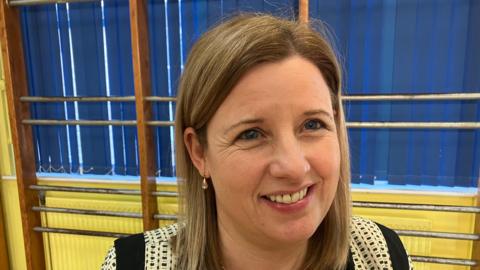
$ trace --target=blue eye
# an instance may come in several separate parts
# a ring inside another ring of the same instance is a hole
[[[260,136],[260,132],[256,130],[252,129],[248,130],[247,130],[241,133],[238,138],[244,140],[252,140],[256,139]]]
[[[308,120],[308,121],[304,123],[304,128],[308,130],[315,130],[323,128],[323,124],[318,120]]]

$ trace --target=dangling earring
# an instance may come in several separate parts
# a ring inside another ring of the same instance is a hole
[[[208,188],[208,184],[206,178],[207,177],[203,177],[202,185],[202,189],[205,190],[209,189]]]

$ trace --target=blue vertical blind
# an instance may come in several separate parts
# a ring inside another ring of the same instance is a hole
[[[128,0],[110,0],[87,3],[77,3],[34,6],[22,8],[22,26],[30,96],[129,96],[134,95]],[[152,94],[160,96],[175,96],[178,79],[189,49],[198,37],[210,27],[231,14],[243,11],[261,11],[291,17],[296,13],[296,1],[155,1],[148,1]],[[37,169],[42,173],[67,173],[74,177],[84,174],[109,175],[115,176],[139,174],[137,139],[136,128],[128,126],[123,127],[111,126],[102,127],[80,126],[34,126],[34,134]],[[134,120],[136,117],[134,103],[96,103],[67,102],[51,104],[37,103],[32,105],[32,117],[39,119],[93,120]],[[173,127],[156,128],[154,145],[157,155],[157,176],[175,176]],[[175,103],[155,103],[154,108],[155,120],[174,120]]]
[[[423,0],[359,0],[353,1],[340,0],[336,1],[310,1],[310,16],[325,21],[335,33],[338,49],[345,59],[346,79],[345,93],[353,95],[384,94],[414,94],[480,92],[480,30],[480,2],[464,0],[449,1]],[[353,183],[372,183],[382,180],[392,184],[436,185],[472,187],[477,186],[479,177],[480,149],[480,130],[439,129],[350,129]],[[346,102],[347,121],[375,122],[379,121],[436,122],[480,122],[480,101],[439,101],[385,102]]]
[[[134,94],[132,68],[128,2],[105,1],[100,3],[49,5],[27,7],[22,9],[22,20],[25,55],[30,95],[37,96],[126,96]],[[34,130],[38,172],[53,172],[79,174],[106,174],[117,175],[138,174],[138,164],[135,127],[45,126],[36,126]],[[94,120],[107,119],[130,120],[135,119],[135,111],[134,104],[124,103],[92,103],[67,102],[51,104],[36,103],[32,108],[32,117],[44,119],[63,119],[72,120],[87,119]]]
[[[480,4],[476,1],[399,0],[395,1],[316,1],[310,0],[310,18],[324,20],[334,31],[339,52],[344,56],[346,93],[354,94],[480,92],[479,62],[480,32],[474,28],[480,24]],[[128,0],[111,0],[91,3],[61,4],[26,7],[22,9],[22,22],[30,95],[41,96],[129,96],[134,94],[128,4]],[[384,129],[350,129],[353,182],[372,183],[382,179],[394,184],[416,184],[458,186],[476,186],[479,172],[480,140],[479,131],[472,130]],[[293,19],[298,10],[297,1],[181,1],[152,1],[148,1],[152,94],[159,96],[175,96],[178,80],[190,48],[202,33],[228,16],[243,11],[261,11]],[[138,175],[138,156],[136,127],[36,126],[34,130],[38,172],[68,173],[75,177],[79,174]],[[480,121],[480,105],[478,101],[426,101],[420,102],[346,102],[348,121]],[[45,119],[74,119],[132,120],[136,119],[134,103],[72,103],[38,104],[32,105],[32,117]],[[173,128],[160,126],[155,132],[158,176],[175,176]],[[174,120],[175,103],[158,103],[154,105],[154,120]]]
[[[152,87],[152,94],[159,96],[176,96],[177,84],[189,51],[191,47],[198,38],[213,25],[217,24],[229,16],[243,12],[261,11],[292,18],[298,9],[296,5],[297,1],[264,1],[249,1],[148,1],[148,8]],[[158,127],[155,133],[155,144],[157,155],[157,165],[159,176],[175,176],[174,151],[174,135],[173,127]],[[154,108],[155,120],[174,121],[175,103],[169,103],[156,103]]]

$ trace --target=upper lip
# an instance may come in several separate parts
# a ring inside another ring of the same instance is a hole
[[[300,188],[293,190],[287,190],[277,191],[270,193],[262,195],[263,196],[272,196],[288,194],[293,194],[300,191],[305,190],[303,189],[308,188],[314,185],[312,184],[314,183],[310,183],[310,184],[305,185]]]

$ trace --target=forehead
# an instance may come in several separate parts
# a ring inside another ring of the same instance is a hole
[[[322,109],[332,114],[330,91],[319,69],[312,63],[306,59],[299,56],[292,56],[278,62],[262,64],[253,68],[242,77],[232,90],[218,110],[227,108],[232,109],[234,108],[242,110],[248,113],[254,110],[266,110],[276,108],[278,109],[290,107],[297,107],[311,109]]]

